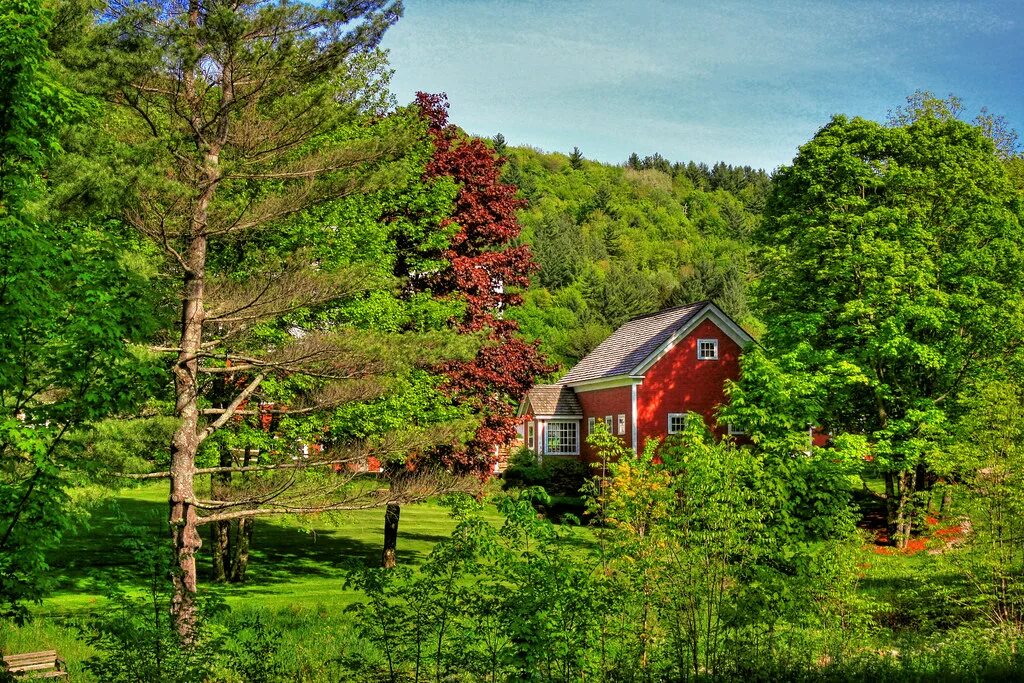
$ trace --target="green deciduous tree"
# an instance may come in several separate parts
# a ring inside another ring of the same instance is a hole
[[[835,377],[820,417],[823,427],[865,437],[886,478],[890,523],[898,543],[905,544],[912,529],[916,492],[930,481],[923,456],[949,427],[949,408],[969,378],[1009,362],[1024,331],[1022,202],[1010,185],[991,141],[976,126],[925,112],[905,126],[887,127],[868,121],[837,116],[801,149],[792,166],[779,170],[764,224],[756,233],[762,277],[757,288],[758,307],[767,327],[764,344],[775,354],[795,353],[806,371]]]
[[[135,375],[138,368],[125,340],[138,339],[150,329],[144,278],[132,269],[131,254],[137,245],[117,234],[116,227],[53,221],[45,209],[50,193],[44,172],[60,148],[59,140],[65,126],[88,115],[92,103],[62,86],[56,77],[46,41],[52,18],[44,3],[27,0],[0,7],[0,229],[0,435],[0,613],[24,616],[24,601],[40,599],[47,576],[45,551],[60,540],[72,520],[66,487],[84,472],[72,436],[113,411],[127,408],[137,396],[135,389],[146,385],[147,375]]]
[[[971,523],[960,522],[966,533],[962,548],[953,555],[953,561],[969,580],[959,599],[977,611],[978,616],[1016,636],[1024,630],[1024,546],[1019,542],[1024,535],[1024,395],[1014,382],[1006,379],[995,379],[972,386],[961,402],[963,412],[952,431],[952,441],[934,450],[928,463],[945,478],[962,483],[958,511],[966,514]]]

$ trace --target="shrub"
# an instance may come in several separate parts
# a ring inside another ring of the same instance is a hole
[[[590,466],[575,459],[567,460],[561,459],[557,460],[548,460],[543,464],[548,473],[549,482],[544,485],[549,494],[561,496],[578,496],[581,489],[591,476]]]
[[[283,634],[282,630],[275,625],[271,616],[257,612],[239,619],[232,630],[232,634],[223,648],[227,661],[227,667],[248,683],[272,683],[288,680],[278,654],[279,647]]]
[[[507,469],[504,474],[504,488],[527,488],[535,486],[539,486],[546,487],[550,481],[550,471],[546,468],[536,465],[528,466],[514,466]]]
[[[537,455],[527,447],[523,446],[515,450],[511,455],[509,459],[509,468],[526,467],[537,466]]]

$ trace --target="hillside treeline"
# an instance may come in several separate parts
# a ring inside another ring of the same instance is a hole
[[[634,154],[622,166],[584,160],[578,149],[568,155],[520,147],[503,149],[500,137],[496,146],[508,156],[503,179],[517,185],[528,204],[521,212],[523,239],[531,245],[540,269],[525,297],[524,306],[512,314],[521,324],[524,335],[542,340],[541,349],[565,366],[571,366],[627,319],[667,307],[710,298],[741,323],[757,329],[746,292],[751,270],[748,261],[750,235],[760,222],[771,180],[765,171],[723,164],[671,163],[659,154],[641,158]]]

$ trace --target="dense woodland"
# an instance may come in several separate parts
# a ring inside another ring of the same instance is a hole
[[[522,213],[523,237],[531,246],[540,269],[521,309],[514,313],[525,334],[542,340],[542,349],[568,368],[627,319],[667,307],[712,299],[737,320],[755,330],[760,328],[750,308],[748,289],[753,270],[749,260],[752,233],[763,213],[771,181],[765,171],[718,164],[670,163],[657,154],[641,159],[634,155],[619,166],[583,160],[578,149],[568,155],[545,154],[529,149],[504,149],[509,159],[502,178],[516,185],[529,203]]]
[[[1023,675],[1024,611],[1024,163],[1015,133],[1002,118],[926,92],[914,93],[882,123],[836,114],[778,170],[632,155],[618,164],[592,161],[582,149],[547,152],[470,135],[449,120],[447,98],[438,92],[396,102],[381,37],[402,15],[401,3],[379,0],[329,3],[9,0],[0,14],[0,653],[57,649],[78,681],[390,681],[1001,680]],[[715,440],[702,421],[635,454],[608,433],[595,435],[605,477],[580,462],[544,462],[515,452],[503,479],[491,476],[498,451],[515,437],[517,403],[534,382],[553,380],[633,315],[711,299],[757,336],[719,418],[744,427],[747,441]],[[811,426],[832,436],[824,448],[807,445]]]

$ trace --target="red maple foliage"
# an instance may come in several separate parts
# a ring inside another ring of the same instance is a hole
[[[482,417],[482,423],[466,449],[448,448],[442,455],[446,462],[467,471],[486,472],[494,465],[496,447],[510,442],[516,435],[515,408],[537,376],[554,371],[539,351],[537,343],[524,342],[517,334],[518,324],[502,316],[504,310],[523,302],[516,290],[529,286],[529,277],[538,268],[527,245],[513,246],[521,231],[516,212],[525,203],[516,197],[516,186],[500,181],[503,162],[482,140],[466,137],[456,126],[449,124],[447,95],[418,93],[416,99],[434,144],[434,153],[424,172],[425,181],[448,176],[461,186],[446,224],[458,227],[442,257],[449,265],[421,283],[438,297],[459,296],[466,302],[465,316],[455,324],[463,333],[486,330],[487,342],[472,360],[450,362],[439,368],[447,378],[446,389],[460,404],[473,406]]]

